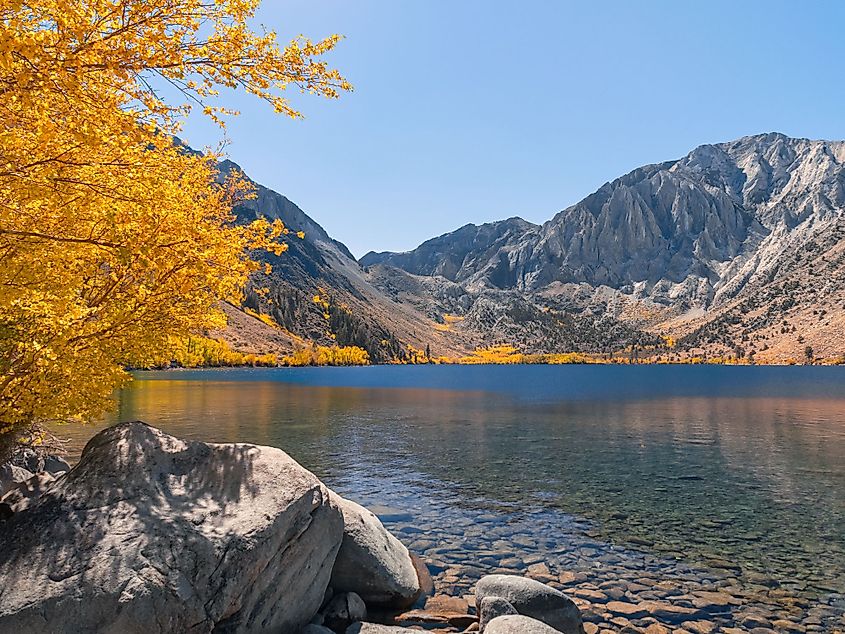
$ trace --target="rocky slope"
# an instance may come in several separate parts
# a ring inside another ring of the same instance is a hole
[[[360,260],[377,287],[437,319],[453,312],[463,318],[451,330],[475,335],[488,342],[503,338],[530,348],[558,350],[562,347],[594,351],[634,344],[655,345],[662,334],[680,338],[680,348],[689,354],[748,355],[775,361],[809,355],[831,357],[845,354],[839,316],[845,303],[842,244],[845,203],[845,142],[813,141],[771,133],[697,148],[682,159],[641,167],[613,181],[540,226],[515,218],[478,227],[470,225],[426,242],[409,253],[369,253]]]
[[[223,306],[230,326],[220,333],[236,350],[256,353],[287,353],[295,349],[312,345],[354,345],[367,349],[373,362],[381,362],[406,358],[409,345],[419,350],[429,346],[433,354],[456,355],[472,348],[471,337],[449,337],[435,329],[435,322],[412,306],[394,301],[371,284],[369,277],[344,245],[330,237],[323,228],[286,197],[256,183],[257,197],[234,209],[239,220],[246,222],[261,216],[282,220],[292,232],[304,231],[304,238],[300,239],[291,233],[287,241],[289,249],[280,256],[255,254],[272,265],[272,273],[254,276],[243,307]],[[229,160],[221,163],[221,174],[241,169]],[[265,316],[263,321],[254,314]]]

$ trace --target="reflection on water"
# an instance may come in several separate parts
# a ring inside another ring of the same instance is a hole
[[[471,507],[478,513],[495,508],[555,513],[562,517],[591,520],[590,533],[598,539],[689,564],[733,570],[741,578],[787,583],[808,591],[843,591],[845,582],[845,373],[837,368],[600,368],[523,366],[515,367],[309,369],[305,370],[244,370],[143,374],[121,397],[117,420],[142,419],[181,437],[215,441],[245,441],[281,447],[339,491],[384,505],[434,504],[427,517],[432,529],[443,530]],[[94,430],[71,430],[77,452]]]

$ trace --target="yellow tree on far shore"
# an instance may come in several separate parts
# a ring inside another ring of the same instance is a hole
[[[11,445],[43,423],[91,419],[105,410],[115,389],[126,380],[125,366],[142,365],[166,352],[172,340],[222,323],[215,306],[220,299],[238,300],[247,276],[259,266],[249,255],[250,249],[284,250],[285,226],[260,220],[248,225],[234,223],[232,205],[253,194],[239,175],[217,184],[216,153],[193,154],[172,141],[188,111],[195,106],[221,124],[230,112],[216,104],[219,88],[243,90],[268,102],[280,115],[301,116],[283,96],[287,87],[333,99],[351,86],[321,58],[338,43],[338,35],[314,43],[301,37],[282,48],[272,32],[258,32],[250,26],[259,0],[8,0],[0,5],[0,461]],[[156,89],[166,85],[176,89],[177,102],[166,102]]]

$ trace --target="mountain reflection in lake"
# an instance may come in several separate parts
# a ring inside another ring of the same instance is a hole
[[[619,574],[614,566],[632,566],[634,580],[648,574],[692,580],[704,576],[724,587],[740,587],[771,603],[770,592],[826,603],[841,616],[845,586],[845,368],[798,368],[508,366],[448,367],[397,367],[186,371],[141,374],[122,395],[116,420],[142,419],[180,437],[224,442],[237,441],[279,446],[341,493],[382,510],[383,518],[410,546],[424,553],[453,593],[466,592],[475,578],[493,564],[517,572],[545,560],[553,577],[564,570]],[[77,455],[94,428],[66,429]]]

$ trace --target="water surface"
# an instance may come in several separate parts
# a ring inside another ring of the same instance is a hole
[[[718,583],[799,596],[841,607],[845,581],[845,368],[662,366],[383,366],[362,368],[245,369],[143,373],[121,396],[117,420],[143,419],[181,437],[215,441],[245,441],[281,447],[340,492],[382,510],[385,521],[437,564],[441,579],[461,593],[491,564],[519,571],[549,556],[558,565],[592,570],[620,559],[672,576],[702,576],[707,570]],[[76,453],[94,429],[71,430]]]

